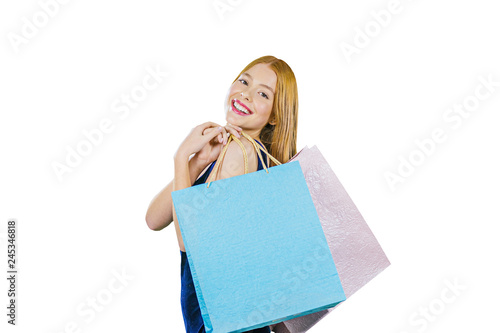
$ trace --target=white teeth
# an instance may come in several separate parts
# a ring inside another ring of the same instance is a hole
[[[249,114],[248,110],[247,110],[242,106],[240,105],[235,101],[233,104],[237,110],[238,110],[246,114]]]

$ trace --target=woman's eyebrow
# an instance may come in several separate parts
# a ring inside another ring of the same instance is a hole
[[[259,85],[263,86],[269,90],[274,94],[275,94],[274,90],[269,87],[270,86],[263,84],[261,84]],[[245,72],[246,73],[242,73],[242,75],[246,75],[247,76],[251,79],[253,80],[253,77],[249,74]]]

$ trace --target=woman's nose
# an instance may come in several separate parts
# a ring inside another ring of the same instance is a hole
[[[247,92],[246,91],[242,91],[240,94],[240,95],[242,99],[246,99],[249,100],[249,96]]]

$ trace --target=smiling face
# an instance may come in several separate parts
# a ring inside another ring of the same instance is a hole
[[[268,122],[272,111],[277,79],[275,72],[267,64],[259,63],[240,75],[240,76],[231,86],[226,97],[225,105],[226,121],[231,124],[241,127],[245,132],[257,140],[261,130]]]

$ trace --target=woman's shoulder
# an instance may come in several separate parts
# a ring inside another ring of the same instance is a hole
[[[244,155],[242,148],[238,142],[233,140],[228,143],[228,146],[223,160],[220,166],[220,172],[217,176],[217,179],[222,179],[244,174],[245,166],[245,160]],[[249,173],[257,170],[257,160],[255,148],[251,142],[243,137],[238,139],[245,150],[247,158],[248,171]]]
[[[224,158],[220,166],[216,176],[216,180],[244,174],[244,154],[240,145],[236,140],[232,140],[228,145]],[[259,159],[254,144],[244,137],[238,138],[245,150],[247,157],[248,169],[248,173],[262,169],[262,164]],[[204,182],[206,182],[217,161],[215,160],[205,167],[205,168],[200,174],[197,179],[196,184],[200,183],[205,177]],[[267,157],[265,153],[261,152],[261,154],[266,164],[269,165]],[[266,149],[264,145],[258,140],[256,140],[257,144]]]

